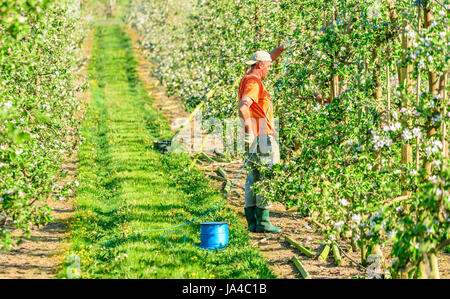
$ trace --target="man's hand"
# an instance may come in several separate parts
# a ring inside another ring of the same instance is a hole
[[[292,47],[293,43],[293,40],[289,40],[284,42],[281,44],[281,48],[282,47],[284,51],[291,47]]]
[[[255,135],[254,137],[253,133],[245,133],[244,140],[245,152],[247,153],[251,153],[252,149],[253,150],[252,146],[255,141]]]
[[[285,48],[285,43],[282,44],[282,45],[277,48],[273,49],[270,54],[273,62],[274,61],[288,48],[286,46]]]

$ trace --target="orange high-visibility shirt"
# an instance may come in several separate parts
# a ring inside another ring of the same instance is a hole
[[[257,74],[249,72],[241,79],[239,90],[239,100],[241,100],[243,96],[247,96],[251,98],[253,102],[249,109],[250,110],[250,114],[252,126],[252,130],[257,136],[261,135],[275,135],[273,111],[273,104],[270,95],[264,87],[260,78]]]

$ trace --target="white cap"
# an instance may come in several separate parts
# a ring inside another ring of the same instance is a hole
[[[272,62],[272,60],[271,56],[268,52],[264,51],[258,51],[254,53],[250,61],[245,62],[245,64],[249,65],[253,65],[258,62],[268,62],[268,61]]]

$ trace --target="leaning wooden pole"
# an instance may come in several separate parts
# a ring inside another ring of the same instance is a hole
[[[308,257],[312,258],[312,257],[316,255],[312,252],[312,251],[296,242],[293,239],[286,235],[284,240],[296,248],[301,252]]]
[[[433,101],[439,94],[439,78],[436,72],[432,70],[428,70],[428,76],[429,92],[433,98]],[[433,21],[433,17],[431,9],[427,0],[423,5],[424,17],[424,28],[428,29]],[[437,253],[434,253],[429,256],[432,265],[432,269],[430,277],[435,279],[439,278],[439,270],[437,260]],[[436,133],[436,128],[433,126],[431,117],[428,117],[428,120],[426,121],[427,135],[428,138],[432,138]],[[432,174],[432,162],[429,158],[425,158],[425,170],[430,177]],[[432,114],[439,113],[435,108]]]
[[[411,92],[411,87],[410,83],[409,76],[411,69],[411,64],[408,63],[406,66],[400,66],[398,74],[400,84],[402,88],[402,108],[410,109],[409,108],[408,94]],[[401,161],[402,164],[407,164],[412,162],[412,146],[404,142],[403,144],[402,142]],[[409,42],[407,34],[404,28],[408,25],[405,21],[403,24],[403,31],[401,35],[401,46],[404,52],[406,53],[409,46]],[[402,195],[410,195],[410,192],[407,190],[402,190]],[[405,175],[403,175],[401,181],[402,179],[402,186],[406,185],[405,184]],[[403,54],[402,61],[405,61],[406,54]],[[407,124],[409,125],[409,121]]]
[[[292,260],[295,265],[297,269],[300,273],[304,279],[311,279],[311,277],[307,270],[306,269],[303,265],[298,259],[298,258],[294,256],[292,259]]]
[[[420,103],[420,98],[421,80],[421,76],[420,69],[417,65],[417,77],[416,98],[416,107],[419,107]],[[419,137],[417,137],[416,140],[416,153],[415,160],[416,168],[417,172],[419,170],[420,156],[420,144]],[[422,6],[418,5],[418,34],[420,34],[421,20],[421,7]]]

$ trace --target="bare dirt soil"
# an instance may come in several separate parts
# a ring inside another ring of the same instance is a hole
[[[70,244],[67,242],[69,222],[73,212],[73,198],[69,198],[65,200],[60,200],[50,197],[46,202],[53,212],[54,221],[43,227],[36,227],[32,232],[32,240],[25,240],[19,245],[14,247],[10,252],[0,253],[0,279],[35,279],[54,278],[58,272],[64,259],[65,253]],[[77,74],[75,82],[75,86],[80,86],[87,78],[87,72],[93,39],[93,30],[88,35],[83,43],[82,49],[83,65]],[[76,177],[77,163],[78,160],[75,152],[72,156],[68,156],[66,161],[62,166],[62,170],[68,174],[58,182],[60,185],[74,181]],[[76,96],[88,105],[90,98],[89,90],[85,91],[80,90]],[[14,233],[19,234],[16,230]],[[9,229],[13,230],[10,226]]]
[[[271,209],[271,221],[284,230],[282,234],[272,234],[250,233],[252,241],[252,246],[258,246],[262,255],[267,261],[275,273],[280,278],[294,279],[303,278],[292,262],[292,257],[297,257],[307,270],[312,278],[319,279],[343,279],[367,277],[367,270],[357,265],[360,260],[360,252],[353,252],[348,244],[343,243],[339,245],[347,257],[341,254],[342,266],[335,266],[332,251],[326,261],[321,261],[316,258],[309,258],[299,253],[299,251],[285,241],[285,235],[288,235],[301,244],[308,246],[315,252],[320,253],[323,247],[321,243],[324,239],[323,235],[317,232],[315,225],[304,218],[298,213],[287,211],[281,203],[274,203]],[[127,30],[132,39],[134,52],[138,62],[138,71],[140,78],[144,83],[147,90],[154,100],[154,105],[172,124],[174,119],[188,117],[189,113],[185,111],[182,101],[175,97],[167,97],[165,89],[152,74],[152,66],[147,58],[144,50],[140,48],[140,37],[133,28],[126,26]],[[197,160],[198,166],[206,172],[205,180],[212,177],[214,186],[220,189],[224,187],[224,182],[218,176],[216,169],[220,166],[226,173],[228,180],[234,181],[245,161],[239,159],[229,162],[213,162],[206,160]],[[246,223],[244,213],[244,190],[246,174],[245,170],[236,182],[236,186],[229,196],[228,204],[239,214],[242,222]],[[442,253],[439,257],[439,261],[441,278],[450,278],[450,254]],[[383,248],[386,257],[390,248]],[[173,131],[179,128],[172,127]]]

